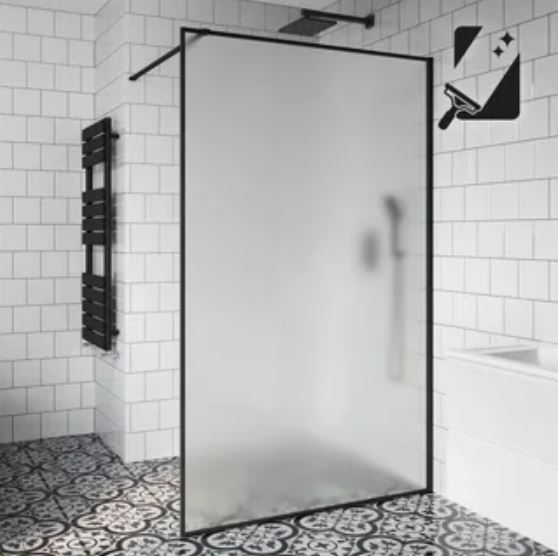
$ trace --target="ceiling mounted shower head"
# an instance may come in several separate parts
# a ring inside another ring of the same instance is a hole
[[[314,18],[302,17],[286,25],[279,30],[279,32],[289,34],[309,37],[313,37],[318,35],[322,32],[336,25],[336,21]]]
[[[374,14],[365,17],[361,17],[307,9],[302,9],[300,18],[282,27],[278,32],[301,36],[312,37],[316,36],[340,22],[363,24],[366,28],[371,28],[374,24]]]

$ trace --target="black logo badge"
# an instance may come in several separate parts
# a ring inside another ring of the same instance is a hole
[[[482,106],[450,83],[446,83],[444,92],[451,102],[451,106],[440,120],[439,129],[446,130],[455,118],[463,120],[512,120],[518,118],[520,111],[520,56],[518,53],[487,100]],[[454,66],[457,67],[482,29],[482,26],[468,26],[456,28],[454,36]],[[515,39],[508,31],[499,39],[498,44],[492,52],[498,59],[505,53]]]

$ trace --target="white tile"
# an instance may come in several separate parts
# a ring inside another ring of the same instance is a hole
[[[12,362],[5,361],[0,363],[0,389],[7,389],[12,388],[13,384],[12,375],[12,369],[13,365]]]
[[[52,118],[32,117],[27,118],[27,130],[28,140],[33,142],[46,143],[54,142],[54,121]]]
[[[35,332],[41,330],[41,312],[39,307],[14,307],[14,332]]]
[[[558,51],[558,12],[557,12],[550,15],[550,50],[553,54]]]
[[[54,390],[52,386],[36,386],[28,389],[27,392],[27,403],[28,411],[32,413],[39,413],[47,411],[52,411],[54,408]]]
[[[538,221],[534,223],[535,229],[535,257],[539,259],[558,259],[558,243],[556,239],[558,232],[558,221]]]
[[[94,64],[94,51],[92,42],[77,40],[69,40],[69,64],[72,65],[84,67],[92,67]]]
[[[488,294],[490,290],[490,261],[487,259],[471,259],[465,259],[465,290],[468,292],[484,294]]]
[[[25,361],[15,361],[13,365],[13,379],[14,387],[27,387],[41,384],[40,383],[40,361],[32,361],[29,360]]]
[[[519,26],[519,46],[522,60],[528,60],[541,57],[547,55],[548,51],[548,19],[544,17],[527,22]]]
[[[70,93],[69,96],[68,111],[68,115],[73,118],[92,119],[94,115],[93,102],[94,99],[92,94]]]
[[[0,250],[5,251],[11,251],[26,250],[26,233],[25,226],[22,225],[18,226],[4,225],[0,227]]]
[[[505,171],[506,179],[510,180],[519,179],[529,179],[535,177],[535,163],[534,144],[529,142],[506,145],[505,150]]]
[[[33,304],[41,304],[52,303],[54,300],[54,285],[52,280],[46,279],[40,279],[38,280],[28,280],[27,287],[28,303]]]
[[[66,306],[62,305],[54,305],[52,306],[43,306],[41,309],[41,327],[43,331],[54,331],[65,330],[67,327],[67,313]]]
[[[519,261],[519,293],[520,297],[531,299],[538,299],[543,300],[548,299],[549,293],[549,268],[548,263],[535,261]]]
[[[521,110],[521,114],[518,121],[519,125],[519,139],[524,140],[533,139],[547,136],[549,131],[549,115],[547,99],[540,99],[527,102],[522,104]]]
[[[32,36],[26,35],[15,34],[13,38],[13,56],[15,60],[36,61],[41,61],[41,45],[40,38]]]
[[[173,400],[167,400],[161,401],[160,406],[160,420],[161,418],[160,426],[163,428],[180,427],[180,421],[179,400],[175,399]]]
[[[187,17],[187,9],[188,3],[184,2],[181,0],[160,0],[160,12],[163,17],[167,17],[177,19],[185,20]]]
[[[521,182],[519,185],[519,214],[520,218],[532,219],[541,218],[547,218],[549,210],[548,203],[548,185],[546,179],[537,181]]]
[[[44,413],[41,416],[41,434],[43,438],[58,437],[67,435],[68,433],[67,413],[64,411],[56,411],[58,412]]]
[[[491,294],[499,296],[506,296],[510,297],[517,296],[518,290],[518,265],[516,261],[500,260],[493,260],[491,263]]]
[[[0,417],[0,444],[7,444],[13,442],[13,418],[9,416],[5,417]]]
[[[51,333],[45,333],[41,332],[37,333],[28,334],[28,341],[27,352],[28,358],[38,359],[50,357],[54,356],[54,341]]]
[[[28,63],[28,87],[36,89],[54,89],[54,70],[55,66],[51,64],[35,63]]]
[[[550,215],[553,219],[558,217],[558,179],[551,180],[549,185],[550,197]]]
[[[505,256],[511,258],[532,258],[533,254],[533,226],[531,222],[510,222],[505,224]]]
[[[173,390],[172,373],[169,371],[162,371],[158,372],[151,372],[145,373],[145,384],[146,400],[156,400],[169,399],[173,397]]]
[[[0,416],[9,415],[16,415],[26,413],[26,388],[17,388],[19,389],[0,390]]]
[[[25,280],[2,280],[0,283],[0,305],[6,306],[25,305],[26,301],[25,288]]]
[[[60,384],[55,386],[55,404],[56,410],[63,410],[76,408],[80,408],[81,404],[81,389],[79,384]]]
[[[14,223],[40,223],[41,213],[41,205],[39,199],[29,198],[14,198]]]
[[[475,184],[477,180],[477,158],[475,150],[464,150],[464,151],[453,152],[452,162],[453,168],[453,184],[456,185]]]
[[[30,170],[40,169],[41,165],[41,153],[39,145],[27,144],[14,144],[13,149],[13,160],[14,168]]]
[[[539,58],[534,61],[534,87],[536,97],[558,94],[558,81],[554,78],[558,70],[558,53],[550,56]]]
[[[124,442],[125,448],[125,460],[128,462],[139,461],[143,461],[145,458],[145,437],[144,433],[138,433],[132,434],[126,433]]]
[[[534,15],[537,16],[546,14],[557,10],[555,0],[534,0]]]
[[[66,64],[68,61],[68,43],[66,39],[57,38],[43,37],[41,40],[41,51],[42,57],[41,61],[56,64]]]
[[[0,115],[0,140],[11,141],[26,141],[26,124],[24,116],[16,116]]]
[[[504,179],[505,169],[505,152],[504,147],[500,146],[478,149],[478,177],[479,183],[496,182],[502,181]]]
[[[150,459],[168,457],[172,455],[172,430],[161,430],[159,431],[146,432],[146,457]]]
[[[146,343],[132,344],[130,347],[130,363],[132,372],[143,371],[159,370],[159,344],[154,342],[149,343],[145,342]]]
[[[400,5],[400,20],[401,28],[406,29],[414,26],[419,23],[419,4],[418,0],[401,0]]]
[[[449,258],[445,257],[441,259],[441,265],[442,279],[441,281],[442,289],[450,291],[463,291],[464,287],[464,263],[463,259],[455,258]]]
[[[173,46],[172,20],[159,17],[145,17],[146,31],[146,41],[149,45],[170,47]]]
[[[464,193],[463,188],[450,188],[446,189],[440,190],[439,194],[441,201],[441,220],[461,220],[464,216]]]
[[[66,12],[55,12],[55,32],[56,36],[61,37],[79,39],[81,38],[81,19],[80,15]]]
[[[550,138],[548,139],[539,140],[535,142],[535,173],[537,178],[545,178],[558,176],[558,158],[556,154],[558,146],[558,138]]]
[[[80,409],[78,410],[72,410],[68,412],[69,428],[69,434],[72,435],[88,434],[94,431],[94,409]]]
[[[474,295],[462,294],[453,294],[453,325],[465,328],[475,328],[476,326],[477,315],[476,306],[476,298]]]
[[[475,256],[477,249],[477,227],[475,223],[463,222],[465,223],[457,223],[453,224],[453,254],[459,256]]]
[[[420,18],[421,22],[423,22],[435,18],[441,14],[441,0],[420,0],[419,7]]]
[[[67,93],[56,91],[43,91],[41,99],[41,112],[43,116],[60,116],[64,117],[68,115],[68,97]]]
[[[41,254],[42,276],[45,277],[61,277],[67,275],[67,267],[68,261],[66,252],[44,252]]]
[[[240,0],[215,0],[215,23],[220,25],[239,26],[240,24]]]
[[[482,24],[483,28],[481,31],[482,34],[502,29],[504,25],[504,11],[503,0],[481,0],[478,4],[478,21]]]
[[[151,401],[153,402],[146,402],[134,403],[130,405],[131,429],[132,432],[154,430],[159,427],[159,403]]]
[[[18,7],[7,5],[0,5],[0,30],[25,33],[27,29],[26,14],[25,8]]]
[[[46,359],[41,362],[41,380],[42,384],[62,384],[66,382],[68,378],[67,363],[67,359]]]
[[[534,318],[535,326],[534,335],[537,340],[552,342],[558,342],[558,328],[555,323],[558,322],[558,305],[555,303],[551,303],[535,302],[534,307]]]
[[[75,357],[70,360],[69,365],[69,382],[86,382],[94,380],[94,362],[93,358]],[[81,313],[81,309],[78,305],[78,308]]]
[[[436,52],[445,48],[452,47],[453,43],[452,21],[451,14],[433,19],[430,24],[431,42],[431,51]]]
[[[513,219],[517,218],[519,213],[518,194],[519,189],[516,183],[503,183],[490,186],[490,202],[491,218],[496,219]]]
[[[35,35],[44,35],[49,36],[54,35],[54,12],[49,10],[36,9],[32,8],[28,8],[27,13],[27,28],[29,33]]]
[[[64,331],[55,333],[56,355],[57,357],[64,356],[72,356],[79,355],[81,350],[81,335],[80,331]]]
[[[13,270],[13,278],[36,278],[40,277],[41,271],[41,263],[40,254],[35,252],[14,253]]]
[[[477,299],[478,323],[478,328],[487,332],[500,333],[504,332],[504,304],[501,298],[485,296],[479,296]]]
[[[26,441],[40,438],[40,416],[35,414],[36,415],[29,415],[15,416],[13,421],[14,441]]]
[[[479,256],[500,257],[504,255],[504,249],[505,227],[504,223],[481,222],[478,227],[478,252]]]
[[[69,66],[56,66],[55,71],[55,86],[58,91],[80,91],[81,87],[81,77],[80,68]]]
[[[504,7],[505,7],[505,25],[508,27],[528,20],[533,17],[533,0],[506,0]]]
[[[252,0],[241,0],[240,11],[240,23],[243,28],[263,29],[265,22],[265,8],[264,4],[251,1]]]
[[[40,99],[40,92],[35,90],[21,89],[14,90],[14,102],[13,109],[15,114],[20,114],[32,116],[33,115],[39,115],[41,106]]]

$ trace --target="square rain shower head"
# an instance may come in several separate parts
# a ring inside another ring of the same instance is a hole
[[[336,25],[337,21],[311,17],[304,17],[304,16],[280,28],[278,32],[301,36],[311,37],[315,36],[328,29]]]

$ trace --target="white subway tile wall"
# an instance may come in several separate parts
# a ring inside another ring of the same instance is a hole
[[[211,24],[221,28],[246,32],[275,32],[282,25],[295,18],[298,12],[292,8],[242,0],[109,0],[96,16],[95,117],[111,116],[120,137],[117,143],[114,181],[117,209],[115,260],[117,284],[117,319],[120,332],[114,354],[96,356],[96,431],[127,461],[179,454],[179,196],[179,59],[174,58],[134,83],[127,81],[129,75],[180,42],[179,31],[181,25],[197,26]],[[71,85],[60,76],[61,84]]]
[[[93,352],[81,344],[79,276],[81,272],[80,215],[73,210],[73,203],[80,203],[81,179],[79,152],[81,128],[89,124],[92,118],[93,88],[90,81],[94,70],[93,16],[57,11],[53,1],[53,10],[47,10],[0,4],[0,320],[0,443],[78,432],[87,433],[94,431]],[[76,104],[71,98],[77,94],[81,102]]]
[[[435,470],[437,491],[444,492],[445,456],[445,366],[444,355],[448,349],[535,341],[558,342],[558,241],[558,103],[558,26],[558,1],[548,0],[354,0],[355,13],[376,12],[377,30],[366,34],[356,46],[391,52],[433,56],[435,63],[435,125],[450,105],[443,92],[444,84],[449,81],[481,98],[494,87],[517,52],[521,54],[521,114],[517,121],[505,122],[455,122],[444,132],[435,127],[435,362]],[[453,32],[460,25],[478,25],[484,28],[458,68],[453,67]],[[507,29],[514,38],[510,50],[499,58],[492,53]],[[322,41],[348,45],[347,33],[338,29],[322,37]],[[342,6],[338,1],[330,7],[334,11]]]

